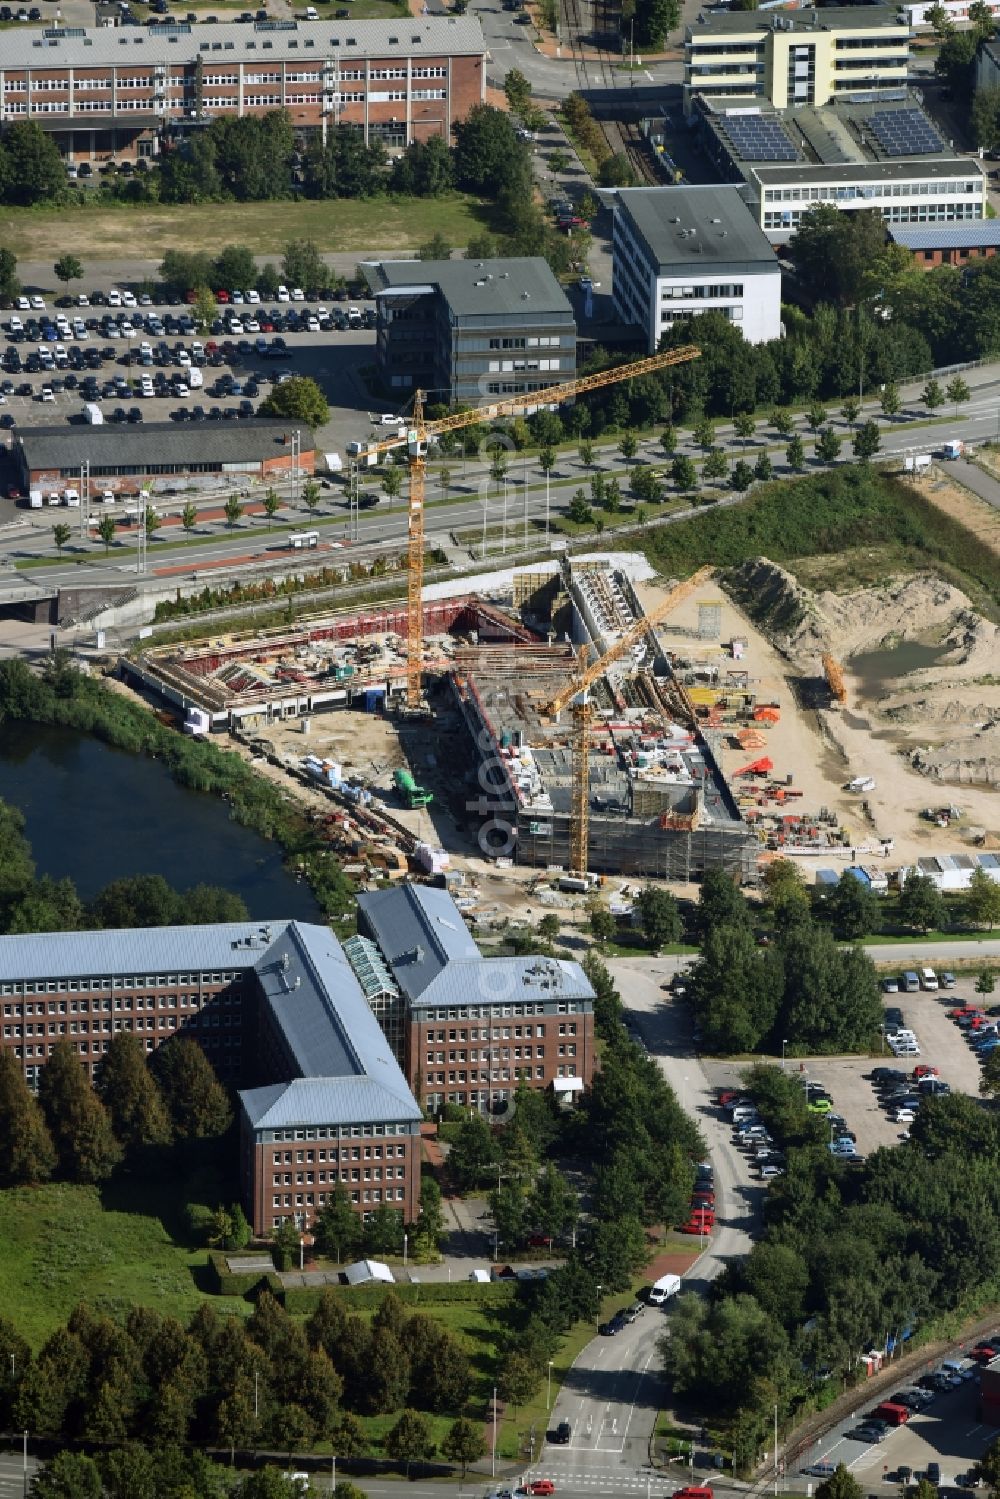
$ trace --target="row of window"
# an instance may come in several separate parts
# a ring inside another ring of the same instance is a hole
[[[419,1018],[424,1022],[457,1021],[482,1019],[493,1020],[500,1018],[539,1016],[547,1014],[573,1014],[585,1012],[587,1005],[581,1001],[559,1001],[553,1006],[544,1002],[508,1003],[429,1010],[421,1014]]]
[[[712,307],[711,311],[722,315],[732,321],[743,321],[743,307],[739,304],[726,304]],[[681,321],[693,315],[689,310],[661,311],[660,322],[661,327],[669,326],[675,321]]]
[[[505,1061],[537,1058],[541,1059],[545,1058],[545,1047],[536,1048],[515,1046],[496,1049],[492,1052],[485,1050],[481,1053],[474,1049],[470,1051],[458,1050],[449,1052],[447,1059],[451,1063],[468,1061],[473,1063],[488,1062],[492,1059]],[[444,1052],[426,1052],[426,1065],[445,1063],[446,1058]],[[558,1046],[557,1051],[560,1056],[576,1056],[576,1043],[565,1043]]]
[[[0,984],[0,995],[10,995],[100,991],[112,989],[161,988],[192,984],[217,984],[225,983],[242,984],[243,970],[231,971],[151,975],[94,976],[55,980],[48,979]]]
[[[383,1178],[382,1167],[370,1168],[356,1168],[339,1172],[321,1170],[317,1172],[296,1173],[294,1184],[299,1186],[321,1184],[339,1181],[346,1183],[352,1181],[381,1182]],[[384,1175],[386,1180],[405,1180],[405,1167],[400,1167],[386,1167]],[[275,1173],[272,1178],[272,1186],[293,1185],[292,1173]]]
[[[489,1070],[448,1072],[447,1081],[452,1084],[459,1082],[480,1082],[484,1083],[505,1081],[510,1082],[522,1077],[527,1081],[531,1076],[531,1068],[512,1069],[506,1068]],[[430,1084],[444,1084],[446,1080],[445,1072],[440,1071],[426,1076],[425,1083]],[[534,1073],[536,1080],[545,1080],[545,1067],[537,1066]]]
[[[329,1161],[335,1164],[339,1161],[382,1160],[384,1155],[386,1159],[405,1158],[407,1147],[403,1144],[396,1145],[390,1144],[384,1146],[368,1144],[364,1146],[345,1146],[342,1150],[321,1148],[317,1150],[299,1151],[294,1152],[294,1163],[300,1165],[308,1165]],[[274,1167],[293,1164],[293,1153],[289,1151],[272,1151],[272,1163]],[[367,1132],[373,1135],[379,1127],[374,1127]]]
[[[405,1188],[387,1189],[383,1193],[381,1189],[351,1192],[352,1203],[376,1203],[396,1201],[405,1201]],[[305,1206],[322,1208],[326,1205],[328,1193],[308,1193],[295,1195],[294,1205],[300,1208]],[[271,1201],[274,1208],[293,1207],[292,1194],[285,1194],[283,1198],[276,1194]],[[286,1219],[276,1216],[272,1221],[272,1227],[278,1229]]]
[[[88,1021],[53,1022],[33,1024],[29,1022],[18,1027],[7,1025],[3,1026],[3,1036],[8,1041],[19,1037],[81,1035],[127,1031],[134,1029],[130,1021],[94,1021],[92,1026]],[[147,1021],[136,1021],[134,1027],[135,1031],[148,1030],[176,1030],[178,1022],[176,1017],[160,1017],[158,1021],[151,1018]]]
[[[535,371],[558,371],[561,367],[561,361],[556,358],[529,358],[517,360],[489,360],[488,365],[488,372],[492,373],[505,372]]]
[[[744,287],[742,283],[696,285],[674,285],[661,287],[660,294],[661,301],[699,299],[714,299],[730,297],[743,297]]]
[[[796,202],[823,202],[828,203],[863,200],[982,194],[982,182],[957,180],[953,179],[921,182],[879,183],[868,186],[854,184],[838,188],[826,187],[797,187],[782,189],[765,189],[763,196],[764,203]]]
[[[175,995],[139,995],[123,999],[119,997],[98,999],[54,1000],[34,1003],[27,1001],[23,1005],[8,1003],[3,1004],[4,1017],[15,1017],[40,1015],[91,1014],[114,1011],[171,1010],[190,1008],[197,1009],[206,1004],[213,1003],[215,1008],[241,1010],[242,1004],[240,997],[224,993],[215,995],[194,993]]]
[[[363,1128],[359,1126],[337,1126],[323,1125],[312,1128],[297,1128],[281,1129],[265,1132],[265,1139],[275,1142],[305,1140],[336,1139],[393,1136],[407,1136],[410,1132],[409,1126],[403,1123],[389,1123],[369,1125]]]
[[[891,223],[917,223],[977,220],[982,217],[979,204],[965,203],[918,204],[887,207],[882,210],[883,219]],[[764,212],[764,230],[791,230],[795,228],[805,210]]]

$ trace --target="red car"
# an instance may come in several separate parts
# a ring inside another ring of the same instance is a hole
[[[717,1102],[722,1107],[726,1107],[731,1103],[739,1096],[737,1091],[729,1089],[720,1089],[717,1095]]]
[[[914,1079],[918,1080],[924,1077],[936,1077],[940,1076],[939,1068],[931,1064],[920,1064],[913,1069],[912,1075]]]
[[[554,1494],[555,1490],[555,1485],[550,1479],[539,1479],[529,1483],[520,1491],[531,1495],[546,1496]]]
[[[221,289],[216,291],[215,296],[218,303],[223,304],[229,304],[230,298],[228,290]]]
[[[692,1206],[706,1208],[710,1207],[714,1209],[715,1201],[715,1194],[713,1190],[709,1189],[699,1189],[693,1192],[691,1199]]]
[[[185,294],[185,301],[189,304],[193,304],[197,302],[198,294],[195,289],[189,289]]]
[[[970,1358],[979,1363],[985,1364],[992,1362],[997,1355],[997,1348],[990,1344],[980,1344],[973,1348],[970,1353]]]
[[[550,1248],[552,1244],[552,1238],[541,1234],[532,1234],[528,1240],[529,1247],[536,1248]]]
[[[958,1019],[964,1016],[982,1013],[982,1007],[977,1005],[965,1005],[951,1009],[947,1012],[948,1018]]]
[[[686,1234],[699,1235],[711,1232],[714,1227],[715,1217],[714,1212],[706,1209],[694,1209],[689,1219],[681,1228],[681,1232]]]

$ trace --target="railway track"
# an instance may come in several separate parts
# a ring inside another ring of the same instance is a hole
[[[618,86],[617,65],[620,57],[602,45],[594,27],[585,20],[585,11],[589,11],[597,0],[562,0],[566,29],[579,88],[584,91],[595,86],[615,90]],[[642,137],[635,124],[609,120],[596,121],[612,154],[625,157],[639,183],[655,185],[662,182],[662,178],[649,158]],[[595,35],[589,51],[594,55],[588,56],[582,38],[591,31]]]

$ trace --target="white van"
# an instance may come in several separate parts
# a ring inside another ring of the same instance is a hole
[[[85,403],[82,410],[82,415],[85,422],[92,425],[104,425],[104,420],[103,414],[99,406],[95,403]]]
[[[202,372],[197,366],[192,366],[187,371],[187,384],[190,389],[199,389],[203,387],[204,381]]]
[[[659,1278],[650,1289],[648,1296],[648,1300],[651,1305],[662,1305],[671,1297],[677,1294],[681,1288],[681,1278],[675,1274],[668,1274]]]
[[[41,490],[32,488],[29,492],[29,508],[42,508],[43,504],[43,495]]]
[[[920,977],[921,987],[927,991],[937,991],[939,986],[937,977],[934,970],[929,967],[925,967],[920,970]]]
[[[67,506],[73,508],[79,508],[80,504],[80,496],[78,490],[68,486],[63,492],[63,503]]]

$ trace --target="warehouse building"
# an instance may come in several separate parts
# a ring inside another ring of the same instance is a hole
[[[736,97],[769,102],[772,106],[823,105],[859,91],[874,97],[906,86],[911,25],[905,15],[887,6],[834,6],[818,9],[725,12],[699,20],[686,28],[683,91],[685,113],[691,114],[697,96],[713,101]]]
[[[1000,220],[986,218],[969,222],[944,224],[924,227],[890,227],[889,239],[912,252],[917,267],[929,270],[939,265],[964,266],[972,260],[993,258],[1000,247]]]
[[[51,133],[66,161],[79,164],[154,158],[166,137],[176,139],[217,119],[286,110],[296,135],[326,138],[330,126],[351,125],[363,130],[364,140],[394,149],[435,137],[450,141],[452,130],[485,95],[485,44],[479,22],[470,16],[406,17],[390,20],[263,20],[254,24],[225,21],[210,25],[171,21],[143,26],[18,28],[5,34],[0,65],[0,120],[7,123],[30,120]]]
[[[545,260],[538,256],[512,259],[376,262],[365,268],[378,311],[377,364],[386,391],[398,392],[418,388],[431,392],[435,401],[479,403],[491,396],[521,394],[573,379],[576,373],[576,326],[570,302]]]
[[[15,440],[14,452],[23,488],[40,490],[45,495],[79,483],[82,469],[88,469],[91,484],[110,488],[119,493],[135,493],[148,486],[154,490],[175,479],[218,482],[225,477],[262,479],[314,472],[316,455],[310,428],[292,429],[287,421],[253,418],[236,423],[220,422],[181,425],[168,422],[133,425],[70,426],[23,428]]]
[[[743,201],[738,187],[714,185],[629,189],[615,193],[612,252],[615,308],[623,322],[640,326],[645,335],[649,354],[657,350],[662,335],[676,321],[708,311],[720,312],[738,326],[747,342],[756,343],[780,337],[781,270],[776,254]]]
[[[512,1097],[519,1083],[570,1098],[591,1084],[594,1068],[593,989],[579,963],[542,957],[484,958],[450,895],[444,890],[406,884],[390,889],[362,893],[358,899],[360,928],[379,949],[403,1002],[401,1063],[414,1091],[428,1110],[439,1110],[446,1102],[496,1113]]]

